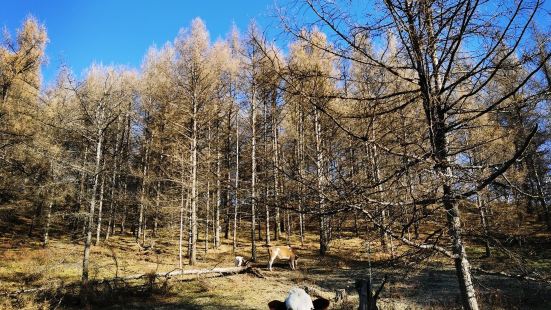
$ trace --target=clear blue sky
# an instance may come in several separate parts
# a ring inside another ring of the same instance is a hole
[[[49,61],[43,68],[44,82],[53,81],[61,63],[67,64],[77,74],[82,73],[84,69],[94,62],[106,64],[119,64],[135,67],[139,66],[148,48],[153,44],[161,46],[166,42],[174,39],[180,28],[188,26],[193,18],[201,17],[205,22],[213,40],[219,37],[225,37],[234,22],[243,32],[253,18],[269,33],[278,32],[276,19],[272,18],[273,12],[274,0],[204,0],[200,1],[182,0],[0,0],[0,27],[6,26],[9,31],[14,33],[28,15],[32,15],[46,25],[50,41],[46,51]],[[545,31],[550,23],[548,14],[551,8],[551,0],[547,0],[544,6],[544,13],[537,22]],[[287,1],[278,0],[280,4]]]
[[[188,26],[193,18],[200,17],[205,21],[212,38],[225,37],[234,22],[243,32],[247,27],[249,21],[255,19],[261,26],[272,23],[270,8],[274,6],[273,0],[256,0],[252,1],[238,0],[205,0],[201,1],[169,0],[7,0],[2,2],[0,10],[0,27],[6,26],[13,35],[27,15],[32,15],[46,25],[50,41],[46,51],[49,61],[43,68],[44,82],[54,81],[59,66],[62,62],[70,66],[78,75],[93,62],[107,64],[119,64],[138,67],[148,48],[154,43],[160,46],[175,38],[180,28]]]

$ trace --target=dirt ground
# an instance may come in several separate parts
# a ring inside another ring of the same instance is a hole
[[[266,247],[259,246],[258,271],[262,277],[249,273],[218,277],[206,276],[195,276],[147,285],[144,280],[124,284],[124,289],[116,291],[97,289],[92,308],[121,309],[267,309],[267,303],[275,299],[283,300],[290,288],[294,286],[315,288],[323,297],[331,299],[335,297],[335,289],[345,289],[349,295],[347,303],[332,304],[332,309],[357,309],[357,295],[355,291],[355,280],[369,277],[369,263],[376,288],[386,274],[390,278],[381,295],[380,309],[459,309],[459,291],[453,267],[448,260],[436,255],[427,260],[408,259],[405,249],[397,248],[395,252],[404,255],[404,259],[395,262],[389,261],[390,254],[369,254],[373,252],[380,253],[379,244],[374,241],[370,243],[370,253],[366,241],[346,234],[333,242],[329,255],[321,259],[317,254],[317,240],[315,235],[308,235],[304,246],[297,249],[300,256],[298,270],[292,272],[285,262],[277,263],[273,272],[269,272],[264,265],[268,260]],[[15,298],[0,297],[0,308],[32,309],[37,308],[78,309],[78,294],[70,289],[71,285],[78,286],[81,270],[82,241],[53,238],[48,248],[42,248],[37,241],[2,235],[0,239],[0,293],[14,292],[23,288],[32,288],[50,286],[54,288],[45,294],[22,294]],[[97,281],[134,274],[173,271],[178,265],[177,236],[167,231],[155,241],[154,251],[141,249],[131,236],[117,236],[92,248],[91,265],[91,277]],[[536,282],[475,273],[475,282],[483,309],[551,309],[551,286]],[[204,243],[200,243],[199,263],[195,268],[231,267],[235,255],[250,257],[249,245],[243,238],[234,256],[229,240],[225,240],[220,249],[211,249],[205,254]],[[471,247],[472,264],[476,266],[500,265],[500,256],[495,256],[491,260],[478,258],[478,247]],[[291,244],[299,244],[298,240],[293,239]]]

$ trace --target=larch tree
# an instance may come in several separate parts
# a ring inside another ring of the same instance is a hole
[[[177,54],[176,67],[176,84],[181,96],[179,100],[183,101],[189,110],[190,122],[189,132],[191,157],[190,158],[191,181],[190,198],[190,228],[191,236],[189,261],[191,265],[195,265],[197,258],[197,242],[198,224],[197,220],[198,186],[198,158],[199,148],[198,141],[200,134],[205,132],[204,128],[198,128],[199,119],[204,113],[205,106],[209,101],[212,95],[213,81],[213,76],[209,67],[210,44],[209,40],[209,36],[204,23],[199,19],[195,19],[192,23],[190,30],[181,32],[175,42],[175,46]]]
[[[257,187],[258,177],[257,172],[257,129],[258,123],[257,118],[259,82],[260,69],[259,62],[262,54],[254,39],[257,31],[256,24],[251,24],[249,29],[243,50],[243,64],[244,68],[242,72],[242,78],[245,82],[243,93],[250,107],[251,149],[250,157],[251,163],[250,199],[251,213],[251,257],[252,261],[256,261],[257,257],[256,238],[256,218],[258,198]]]
[[[100,182],[103,175],[102,166],[104,162],[104,145],[108,130],[118,118],[122,109],[131,98],[133,94],[134,73],[107,67],[91,66],[84,81],[72,84],[75,100],[79,103],[85,125],[90,124],[89,132],[83,132],[85,136],[89,134],[94,144],[95,154],[92,175],[93,179],[91,195],[85,228],[82,280],[83,297],[86,302],[89,279],[90,251],[94,221],[94,215],[100,192]]]
[[[311,39],[312,43],[308,41],[298,41],[292,45],[288,63],[288,76],[286,83],[285,90],[288,95],[288,100],[292,102],[296,101],[299,109],[303,109],[303,105],[307,106],[308,119],[311,123],[311,128],[314,153],[312,156],[315,169],[315,184],[317,199],[317,211],[319,223],[319,232],[320,254],[325,255],[329,249],[329,222],[326,214],[327,204],[327,195],[326,191],[329,184],[328,168],[329,158],[327,142],[327,122],[326,115],[321,111],[329,106],[331,100],[329,94],[335,89],[331,77],[335,69],[335,59],[328,50],[332,47],[327,45],[327,40],[324,34],[315,29],[311,32],[302,31],[303,35]]]
[[[9,204],[19,200],[28,201],[34,206],[36,211],[40,211],[42,207],[34,198],[34,193],[28,191],[28,189],[39,187],[44,175],[40,169],[33,169],[33,164],[37,168],[41,165],[40,160],[32,150],[34,135],[38,129],[35,116],[38,115],[39,95],[41,81],[40,68],[45,59],[45,49],[48,39],[45,27],[33,17],[29,17],[24,21],[15,38],[12,38],[7,30],[3,32],[0,48],[0,172],[3,176],[0,182],[0,203]],[[40,183],[25,186],[26,180],[33,180]],[[32,234],[33,223],[28,234]]]

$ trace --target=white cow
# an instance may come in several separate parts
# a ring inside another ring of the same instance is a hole
[[[329,306],[330,302],[326,299],[322,298],[318,298],[314,302],[307,293],[301,288],[295,287],[290,290],[287,297],[284,302],[279,301],[275,300],[268,303],[269,309],[272,310],[326,310]]]
[[[234,264],[235,262],[235,267],[239,267],[244,266],[249,262],[244,257],[240,256],[236,256],[235,259]]]

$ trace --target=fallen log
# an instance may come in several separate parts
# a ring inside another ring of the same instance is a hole
[[[207,269],[190,269],[174,270],[169,272],[153,273],[155,274],[150,273],[138,274],[122,277],[111,279],[115,281],[118,280],[132,280],[144,278],[153,277],[151,276],[169,278],[182,275],[194,275],[215,273],[224,274],[235,274],[245,272],[251,268],[248,266],[242,266],[240,267],[218,267]]]
[[[246,272],[251,272],[256,275],[255,271],[252,271],[252,266],[244,266],[240,267],[218,267],[206,269],[191,269],[175,270],[168,272],[137,274],[93,281],[96,284],[107,284],[119,282],[124,282],[132,280],[147,279],[152,279],[153,281],[157,278],[162,278],[169,279],[178,276],[191,275],[214,274],[224,275],[241,273]],[[55,290],[60,287],[49,285],[36,288],[22,288],[22,289],[10,292],[0,292],[0,296],[5,296],[14,297],[23,294],[40,292],[50,290]],[[77,283],[66,284],[65,287],[73,286],[74,287],[79,285],[78,281]]]

